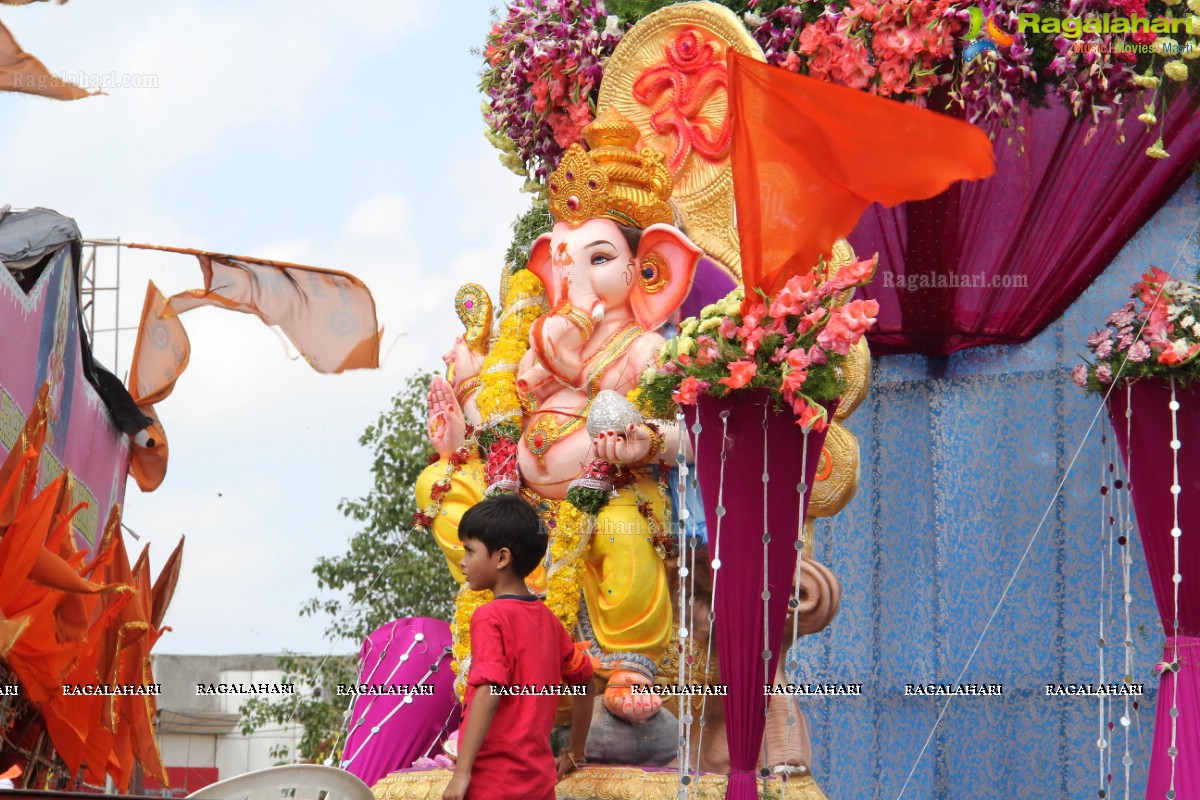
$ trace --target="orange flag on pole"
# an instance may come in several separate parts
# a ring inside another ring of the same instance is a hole
[[[129,380],[130,394],[139,406],[160,402],[170,395],[178,378],[187,367],[190,359],[190,341],[176,313],[169,309],[167,299],[151,280],[147,286],[142,315],[136,340]]]
[[[148,284],[129,377],[129,392],[142,412],[153,419],[154,423],[145,432],[146,436],[135,437],[132,443],[129,470],[142,492],[150,492],[158,488],[165,478],[169,452],[165,433],[153,406],[170,395],[179,377],[187,367],[190,359],[190,341],[177,313],[169,307],[167,299],[151,280]]]
[[[774,296],[793,275],[808,273],[824,255],[828,259],[833,244],[852,231],[869,205],[877,201],[885,206],[934,197],[956,180],[989,178],[995,171],[992,143],[981,130],[960,120],[798,74],[745,57],[730,49],[728,59],[733,172],[738,226],[747,303],[757,289]]]
[[[0,91],[27,93],[62,100],[73,100],[91,96],[101,92],[91,92],[75,84],[56,77],[35,57],[24,51],[6,27],[0,22]]]
[[[178,313],[202,306],[216,306],[258,316],[265,324],[278,326],[313,368],[322,373],[339,373],[348,369],[378,368],[380,338],[374,301],[369,290],[357,277],[343,272],[281,262],[177,248],[131,244],[132,248],[154,249],[197,255],[204,277],[204,288],[181,293],[170,297],[169,307]]]

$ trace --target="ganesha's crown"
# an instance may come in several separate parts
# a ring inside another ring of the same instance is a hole
[[[636,127],[616,111],[605,111],[582,131],[589,148],[587,152],[578,144],[571,145],[555,172],[549,176],[550,209],[555,219],[575,225],[592,218],[608,218],[625,225],[641,228],[657,223],[673,224],[674,214],[668,202],[672,189],[672,178],[661,153],[647,146],[637,153],[633,148],[640,137]]]

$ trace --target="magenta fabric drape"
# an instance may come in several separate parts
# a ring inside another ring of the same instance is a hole
[[[413,696],[410,704],[402,706],[405,695],[360,695],[355,699],[341,766],[371,786],[391,772],[408,767],[426,753],[438,755],[441,741],[458,727],[460,711],[454,687],[454,674],[450,667],[452,638],[449,625],[444,621],[428,618],[402,618],[379,627],[368,636],[359,652],[359,682],[374,685],[416,685],[433,665],[437,666],[424,684],[433,687],[431,694]],[[380,730],[372,735],[372,727]]]
[[[1126,101],[1125,144],[1119,146],[1114,122],[1103,123],[1088,143],[1089,123],[1079,123],[1057,99],[1049,108],[1021,110],[1025,136],[1012,129],[996,129],[997,175],[984,181],[959,182],[937,197],[885,209],[876,204],[869,208],[849,239],[859,257],[880,253],[880,268],[872,284],[859,290],[859,296],[879,300],[880,314],[868,337],[874,354],[919,353],[943,356],[969,347],[1026,342],[1055,320],[1108,265],[1139,228],[1149,220],[1186,180],[1200,154],[1200,94],[1183,94],[1173,102],[1165,118],[1165,146],[1172,157],[1155,161],[1144,154],[1158,136],[1134,118],[1141,107],[1132,97]]]
[[[1151,762],[1147,786],[1147,798],[1163,798],[1170,785],[1171,706],[1173,694],[1178,691],[1176,731],[1175,789],[1178,797],[1188,796],[1180,791],[1200,788],[1200,556],[1200,386],[1176,387],[1179,479],[1178,519],[1180,528],[1178,601],[1179,639],[1173,639],[1175,607],[1173,513],[1172,485],[1173,481],[1172,434],[1169,381],[1143,378],[1129,387],[1131,412],[1127,431],[1125,387],[1115,388],[1109,398],[1109,414],[1128,473],[1137,522],[1158,611],[1167,636],[1163,662],[1172,662],[1178,655],[1179,673],[1164,672],[1158,697]]]
[[[770,395],[764,390],[722,398],[702,396],[697,407],[688,407],[689,425],[698,417],[702,428],[697,444],[696,466],[710,537],[710,558],[719,558],[722,566],[714,575],[714,625],[721,679],[729,688],[724,704],[731,764],[726,800],[757,798],[756,769],[764,732],[766,703],[764,684],[775,674],[798,555],[796,545],[803,516],[800,499],[807,505],[825,433],[808,433],[807,464],[803,463],[804,435],[791,411],[776,412]],[[767,552],[768,605],[766,642],[763,627],[763,590],[764,546]],[[722,481],[722,412],[729,412]],[[808,489],[802,499],[797,488],[802,482]],[[717,505],[724,504],[724,516],[718,519]],[[763,650],[771,651],[764,671]],[[764,533],[770,533],[770,543],[763,545]]]

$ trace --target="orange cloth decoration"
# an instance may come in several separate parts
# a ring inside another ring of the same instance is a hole
[[[41,61],[24,51],[7,28],[0,22],[0,91],[18,92],[38,95],[61,100],[71,100],[84,98],[102,92],[91,92],[71,82],[63,80],[51,74]]]
[[[169,452],[165,433],[153,406],[170,395],[179,377],[187,367],[190,360],[190,341],[182,324],[157,286],[151,280],[147,287],[129,378],[129,390],[139,409],[155,421],[146,432],[154,442],[154,447],[148,447],[135,440],[131,441],[130,473],[142,491],[149,492],[158,488],[165,478]]]
[[[197,255],[204,277],[204,288],[180,293],[170,297],[169,307],[178,313],[202,306],[217,306],[258,316],[265,324],[278,326],[314,369],[323,373],[339,373],[349,369],[378,368],[380,335],[373,296],[360,279],[348,273],[295,264],[177,248],[131,244],[132,248],[155,249]]]
[[[793,275],[809,273],[823,256],[828,258],[833,244],[851,232],[868,206],[875,201],[887,206],[936,196],[956,180],[989,178],[995,171],[992,143],[981,130],[962,121],[773,67],[731,51],[728,55],[730,119],[733,126],[732,161],[746,303],[750,303],[758,289],[773,297]]]

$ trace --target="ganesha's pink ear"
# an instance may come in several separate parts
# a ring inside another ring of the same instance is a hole
[[[699,260],[704,252],[675,227],[665,224],[655,224],[645,229],[639,243],[637,280],[631,295],[632,308],[639,325],[645,330],[653,331],[663,324],[677,308],[682,305],[691,288]]]
[[[561,300],[559,288],[554,281],[554,272],[551,254],[551,234],[547,233],[540,236],[532,245],[527,268],[540,279],[544,287],[551,308],[557,307]]]

